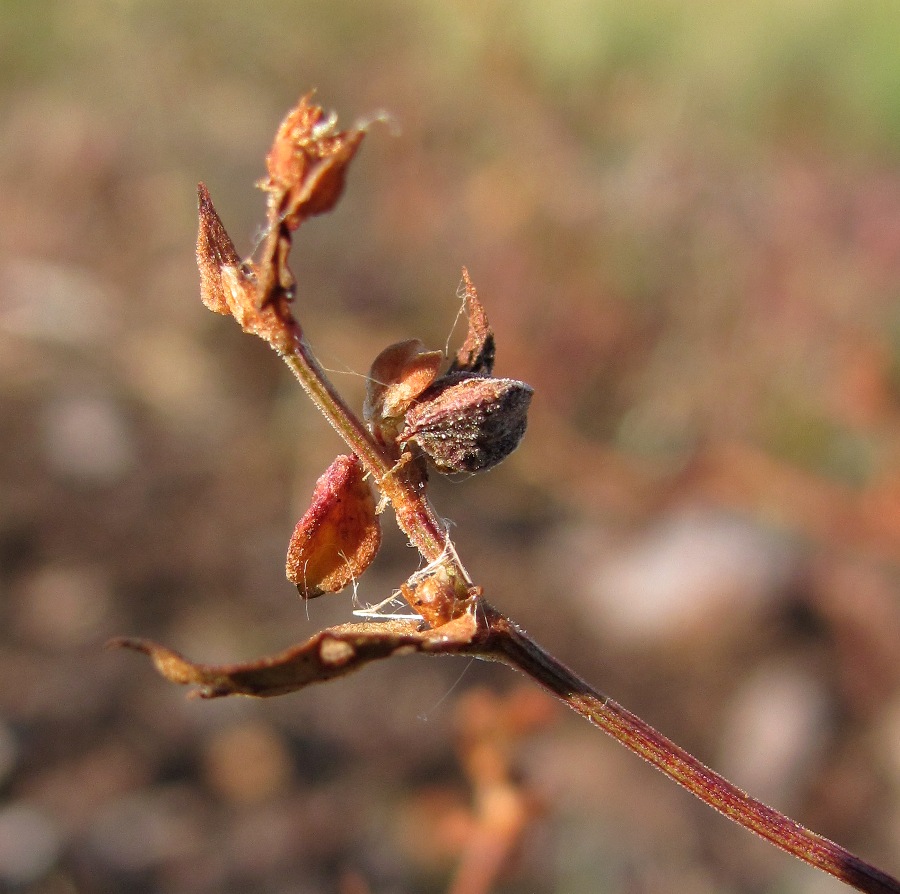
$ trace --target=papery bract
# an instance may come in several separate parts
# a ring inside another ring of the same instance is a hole
[[[495,341],[493,332],[489,325],[486,314],[469,275],[467,268],[463,268],[462,272],[465,291],[466,310],[468,321],[467,336],[450,368],[450,372],[468,372],[490,376],[493,371],[495,355]]]
[[[290,541],[286,562],[286,575],[296,585],[299,593],[306,599],[341,590],[368,567],[380,547],[381,533],[373,492],[365,478],[365,472],[357,456],[340,455],[317,481],[310,507],[297,525]]]
[[[404,415],[415,400],[434,382],[444,356],[438,351],[425,352],[423,343],[416,338],[391,345],[383,350],[373,362],[369,374],[363,411],[364,418],[370,429],[383,444],[395,440]]]
[[[198,187],[199,228],[196,253],[201,282],[201,299],[210,310],[223,314],[231,314],[245,332],[256,335],[270,343],[278,351],[287,352],[301,332],[285,299],[263,305],[258,301],[258,287],[254,266],[241,261],[214,207],[207,188],[201,183]]]

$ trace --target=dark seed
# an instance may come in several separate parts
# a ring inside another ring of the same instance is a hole
[[[498,464],[516,449],[526,430],[528,408],[533,392],[531,387],[521,381],[457,373],[444,377],[424,392],[406,414],[404,428],[399,439],[402,447],[413,441],[433,461],[438,470],[446,473],[483,471]]]

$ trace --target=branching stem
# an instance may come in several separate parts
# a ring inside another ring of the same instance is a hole
[[[504,662],[526,674],[594,725],[607,733],[707,804],[738,824],[807,863],[862,891],[881,894],[897,894],[900,888],[897,880],[862,860],[839,845],[817,834],[747,794],[612,699],[597,691],[504,618],[499,616],[489,620],[498,633],[494,646]]]
[[[468,574],[452,549],[448,550],[449,536],[427,497],[423,486],[413,477],[404,472],[375,440],[334,387],[304,339],[298,335],[292,350],[279,353],[312,400],[328,421],[358,457],[393,507],[400,527],[428,563],[442,559],[451,566],[459,580],[470,583]]]
[[[595,690],[549,654],[481,597],[458,558],[445,526],[427,498],[425,466],[410,453],[393,452],[371,434],[333,386],[306,342],[292,312],[293,276],[286,265],[293,231],[308,217],[328,211],[340,196],[346,167],[359,145],[364,129],[335,133],[333,120],[305,97],[282,123],[268,158],[269,232],[260,264],[241,263],[203,185],[199,188],[200,226],[198,249],[202,299],[213,311],[232,314],[245,330],[264,338],[277,350],[320,411],[348,445],[394,510],[400,527],[428,564],[441,571],[403,590],[428,625],[398,621],[374,625],[346,625],[324,631],[304,645],[248,665],[200,666],[156,644],[130,638],[116,642],[150,654],[162,674],[176,682],[197,684],[207,696],[231,694],[275,695],[339,676],[368,662],[411,650],[440,654],[467,654],[501,662],[518,669],[580,714],[726,817],[809,864],[869,894],[900,894],[900,882],[743,792],[614,701]],[[472,284],[463,271],[471,330],[451,370],[491,374],[495,342]],[[524,431],[524,414],[532,389],[514,381],[522,414],[519,423],[502,431],[512,439],[490,464],[509,454]],[[459,471],[456,462],[444,462],[444,470]],[[439,454],[428,453],[440,470]]]
[[[739,789],[612,699],[600,693],[548,653],[482,598],[476,611],[483,628],[475,654],[507,664],[527,675],[578,713],[720,813],[792,855],[858,889],[873,894],[900,894],[900,883],[833,842],[813,832]],[[432,563],[442,556],[466,575],[453,550],[447,550],[448,537],[423,491],[394,467],[391,460],[338,393],[302,338],[296,339],[296,351],[281,354],[313,401],[365,466],[394,507],[401,527],[426,560]]]

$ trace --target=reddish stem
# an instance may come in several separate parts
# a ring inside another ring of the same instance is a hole
[[[511,621],[481,599],[477,611],[484,624],[475,653],[499,659],[523,672],[591,722],[723,815],[805,862],[868,894],[900,894],[900,882],[834,843],[743,792],[612,699],[601,694],[521,632]],[[420,483],[397,468],[336,391],[301,336],[295,339],[294,349],[281,355],[323,414],[365,465],[393,506],[400,526],[429,563],[442,558],[456,569],[462,580],[470,580],[454,551],[447,549],[448,538]],[[440,609],[425,620],[433,627],[448,619]],[[427,612],[427,604],[418,608]]]
[[[619,704],[596,690],[535,643],[500,613],[485,604],[487,621],[493,633],[487,646],[491,654],[530,677],[600,729],[607,733],[707,804],[738,824],[805,862],[862,891],[872,894],[900,894],[900,882],[841,847],[748,795]]]
[[[358,457],[393,507],[400,528],[429,563],[441,560],[454,571],[457,579],[471,586],[471,579],[450,545],[447,530],[427,498],[424,484],[393,460],[375,440],[334,387],[299,333],[293,343],[292,350],[279,353],[323,415]],[[445,622],[447,617],[440,613],[425,618],[433,627]]]
[[[230,309],[244,328],[267,339],[287,363],[318,408],[359,458],[395,511],[400,527],[429,563],[440,562],[463,587],[463,600],[452,586],[442,598],[415,603],[431,628],[475,617],[478,629],[458,651],[500,660],[522,671],[591,722],[725,816],[791,854],[850,885],[871,894],[900,894],[900,882],[743,792],[627,710],[594,689],[532,641],[510,621],[477,596],[470,579],[452,547],[444,525],[426,497],[424,477],[390,455],[374,439],[332,385],[302,337],[301,331],[291,314],[288,299],[294,282],[287,265],[292,230],[306,217],[329,210],[341,193],[345,168],[354,154],[364,131],[341,134],[319,129],[324,113],[304,99],[282,124],[269,157],[270,229],[257,273],[258,283],[249,306],[231,307],[222,286],[222,270],[236,264],[236,253],[201,186],[201,232],[197,254],[212,291],[203,300],[218,313]],[[480,336],[462,349],[489,366],[493,359],[493,338],[483,319]],[[281,309],[275,323],[260,314],[272,304]],[[247,301],[252,297],[245,286],[238,296]],[[175,655],[181,673],[185,662]],[[468,297],[471,284],[465,274]]]

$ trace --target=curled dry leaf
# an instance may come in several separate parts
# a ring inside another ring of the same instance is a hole
[[[277,350],[286,352],[300,333],[286,301],[276,302],[260,308],[257,297],[257,285],[254,269],[248,264],[242,263],[214,207],[206,186],[201,183],[198,187],[199,228],[196,253],[201,282],[201,300],[211,310],[217,313],[232,315],[245,332],[256,335],[267,341]]]
[[[466,338],[450,368],[450,372],[469,372],[488,376],[492,374],[495,357],[495,341],[493,332],[488,323],[487,317],[468,272],[467,268],[463,268],[462,273],[465,290],[466,311],[468,320],[468,329]]]
[[[332,210],[343,191],[347,166],[357,152],[366,131],[361,128],[344,131],[336,131],[336,116],[326,115],[322,108],[311,102],[312,94],[306,94],[289,113],[280,125],[267,159],[268,178],[259,184],[270,196],[270,219],[274,224],[275,218],[293,231],[307,218]]]
[[[172,682],[199,687],[198,695],[205,698],[238,694],[261,697],[277,696],[298,690],[313,683],[327,681],[347,674],[372,661],[408,653],[452,654],[479,650],[475,638],[477,626],[473,613],[467,613],[440,627],[421,631],[413,621],[396,621],[377,623],[349,624],[323,630],[306,642],[278,654],[243,663],[216,665],[195,663],[174,651],[148,640],[132,638],[120,638],[111,641],[108,646],[130,648],[148,655],[161,675]]]
[[[288,579],[297,585],[299,593],[306,599],[341,590],[366,569],[377,553],[381,540],[381,530],[377,515],[374,495],[365,477],[365,472],[358,458],[352,455],[340,455],[317,481],[309,509],[297,525],[291,538],[287,554],[286,571]]]
[[[443,358],[440,351],[424,351],[424,345],[417,338],[391,345],[382,351],[372,364],[369,374],[363,411],[366,424],[381,443],[394,443],[404,415],[417,397],[434,382]]]

